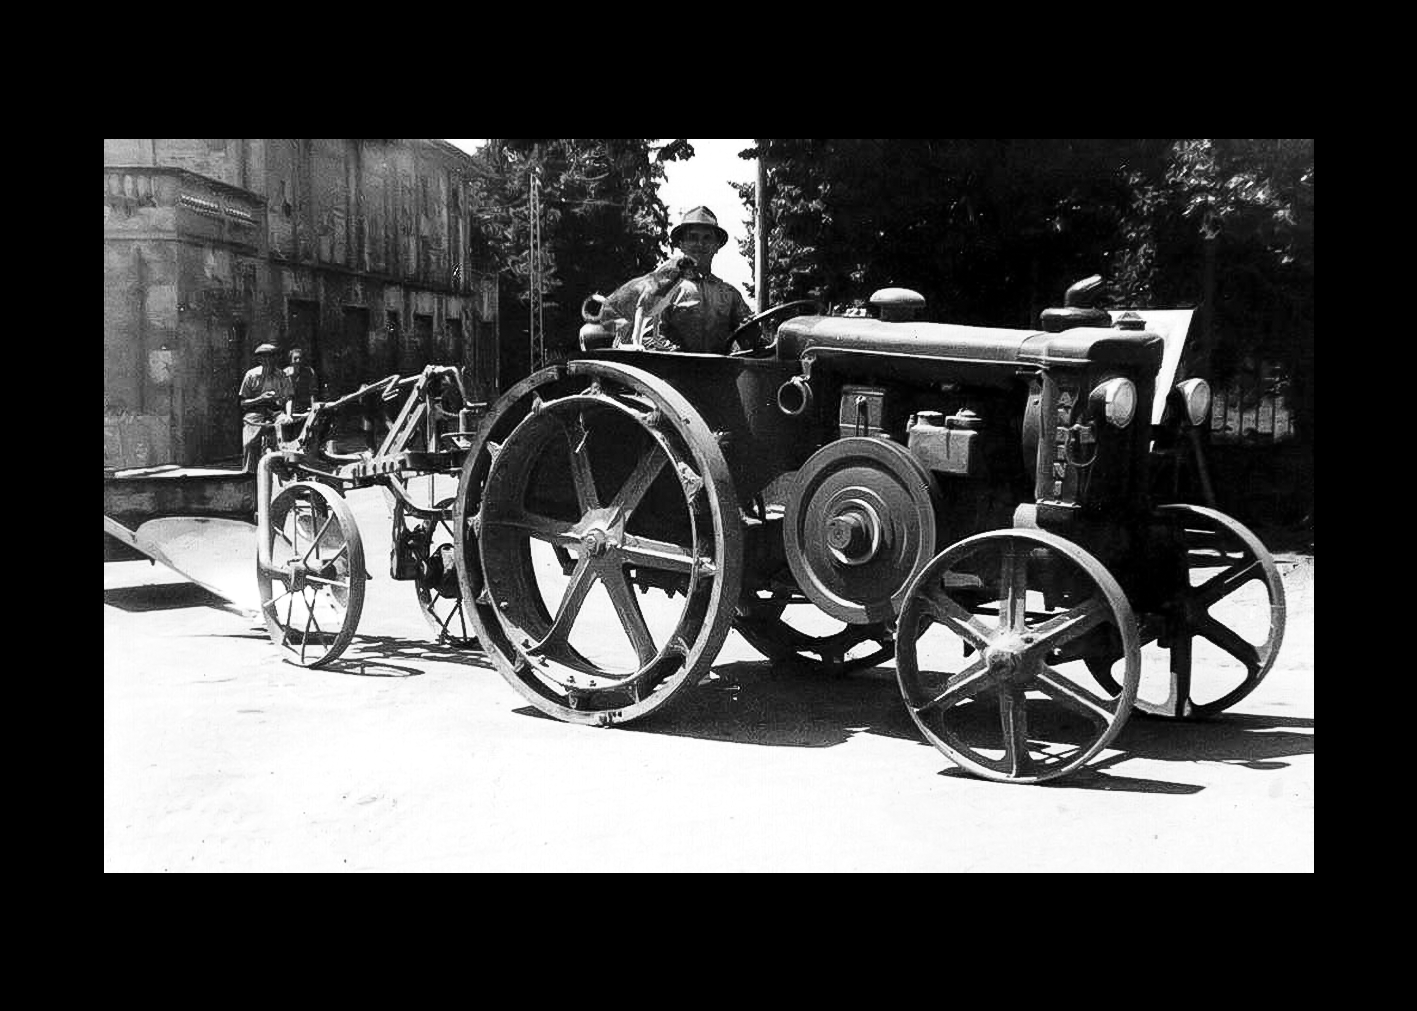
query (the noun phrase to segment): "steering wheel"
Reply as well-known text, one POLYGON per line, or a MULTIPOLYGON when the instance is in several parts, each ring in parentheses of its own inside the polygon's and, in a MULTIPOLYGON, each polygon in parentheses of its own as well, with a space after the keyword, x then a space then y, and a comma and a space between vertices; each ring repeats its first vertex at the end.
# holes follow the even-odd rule
MULTIPOLYGON (((821 308, 816 300, 806 299, 778 304, 754 315, 746 320, 735 329, 726 342, 721 353, 727 355, 731 353, 733 347, 746 332, 766 322, 819 312, 821 308)), ((738 354, 746 356, 764 352, 767 348, 752 347, 738 354)))

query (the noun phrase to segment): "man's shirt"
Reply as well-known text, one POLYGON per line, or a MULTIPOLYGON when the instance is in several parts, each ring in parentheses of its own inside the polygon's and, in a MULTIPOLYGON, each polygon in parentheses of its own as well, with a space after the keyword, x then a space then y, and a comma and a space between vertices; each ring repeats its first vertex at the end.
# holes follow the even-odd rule
POLYGON ((721 353, 730 334, 752 314, 741 294, 736 288, 711 273, 694 276, 683 276, 667 287, 662 287, 656 275, 664 269, 663 264, 656 271, 632 280, 619 288, 607 299, 601 315, 602 321, 633 320, 638 306, 643 305, 648 312, 659 306, 658 335, 668 339, 682 351, 721 353))
POLYGON ((304 412, 310 408, 317 384, 315 373, 311 367, 303 365, 297 371, 294 365, 285 368, 284 373, 291 382, 293 391, 293 409, 298 412, 304 412))
POLYGON ((732 331, 752 314, 738 289, 712 274, 696 279, 683 278, 675 286, 662 316, 659 333, 685 351, 720 353, 732 331))
POLYGON ((267 376, 264 368, 258 365, 247 372, 242 381, 238 396, 240 401, 245 401, 258 396, 269 390, 277 394, 276 398, 270 405, 245 410, 242 421, 248 424, 261 424, 269 421, 276 413, 283 411, 288 400, 292 397, 293 391, 290 380, 279 368, 273 368, 267 376))

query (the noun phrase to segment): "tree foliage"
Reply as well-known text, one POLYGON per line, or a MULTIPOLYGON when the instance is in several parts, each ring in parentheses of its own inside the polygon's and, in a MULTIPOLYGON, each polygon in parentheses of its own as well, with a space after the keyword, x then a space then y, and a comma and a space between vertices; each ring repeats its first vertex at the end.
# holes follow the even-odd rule
POLYGON ((532 275, 530 213, 531 178, 538 174, 541 211, 541 274, 545 345, 548 359, 562 357, 575 349, 582 301, 593 292, 608 292, 631 277, 651 270, 667 242, 668 212, 657 194, 665 163, 694 155, 692 146, 685 140, 670 140, 657 150, 645 139, 491 139, 475 156, 478 176, 474 186, 474 255, 502 277, 502 345, 509 351, 503 377, 514 382, 529 372, 529 311, 532 275))
MULTIPOLYGON (((1313 140, 934 140, 762 140, 743 156, 765 158, 769 203, 768 280, 770 302, 811 296, 836 305, 865 300, 876 289, 897 284, 925 294, 932 318, 985 325, 1034 326, 1042 309, 1060 304, 1067 286, 1095 272, 1105 276, 1104 305, 1145 307, 1201 306, 1197 345, 1204 369, 1222 381, 1262 356, 1284 361, 1302 426, 1311 432, 1313 311, 1313 140)), ((737 187, 747 207, 755 203, 752 183, 737 187)), ((754 239, 751 230, 742 250, 751 259, 754 239)))
MULTIPOLYGON (((1159 159, 1164 143, 1048 140, 855 140, 760 141, 767 166, 771 229, 768 239, 770 296, 773 301, 805 296, 843 303, 866 298, 877 288, 897 284, 924 293, 935 317, 968 323, 1025 326, 1059 298, 1069 284, 1104 267, 1104 247, 1126 207, 1127 166, 1159 159)), ((741 187, 745 201, 752 200, 752 186, 741 187)))

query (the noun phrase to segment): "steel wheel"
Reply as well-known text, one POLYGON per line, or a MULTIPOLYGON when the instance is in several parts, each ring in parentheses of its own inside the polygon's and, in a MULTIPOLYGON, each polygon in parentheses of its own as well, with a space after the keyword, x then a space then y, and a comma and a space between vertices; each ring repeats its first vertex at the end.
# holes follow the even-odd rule
POLYGON ((896 653, 898 682, 910 714, 927 739, 956 763, 985 779, 1034 784, 1062 776, 1084 765, 1117 735, 1131 711, 1139 679, 1136 621, 1118 583, 1095 558, 1073 543, 1043 531, 1015 529, 977 535, 960 541, 935 557, 909 586, 899 620, 896 653), (1101 697, 1091 688, 1084 665, 1072 662, 1096 650, 1114 650, 1123 657, 1122 684, 1101 697))
POLYGON ((740 603, 734 623, 735 630, 756 650, 774 662, 788 661, 813 671, 835 676, 843 676, 874 667, 893 656, 894 638, 883 623, 847 624, 832 619, 797 590, 773 589, 746 595, 740 603))
POLYGON ((421 537, 426 539, 423 548, 419 574, 413 581, 419 607, 434 634, 436 641, 457 648, 466 649, 475 647, 477 642, 463 609, 461 593, 455 563, 455 536, 453 522, 455 499, 450 497, 436 502, 434 511, 410 515, 400 502, 395 509, 395 525, 419 529, 421 537))
POLYGON ((337 658, 352 640, 362 610, 366 572, 361 538, 348 506, 337 492, 324 485, 297 481, 280 491, 271 504, 268 528, 261 532, 270 549, 271 569, 258 568, 257 577, 263 615, 272 640, 286 651, 286 660, 307 667, 320 666, 337 658))
MULTIPOLYGON (((1182 588, 1163 606, 1142 653, 1142 674, 1136 707, 1149 714, 1173 718, 1203 718, 1221 713, 1251 693, 1273 666, 1284 635, 1286 608, 1282 579, 1271 555, 1253 533, 1226 514, 1198 506, 1179 504, 1158 507, 1157 514, 1172 524, 1176 584, 1182 588)), ((1096 659, 1089 662, 1098 683, 1109 690, 1116 684, 1112 664, 1096 659)))
POLYGON ((508 681, 538 708, 565 721, 606 725, 636 719, 663 705, 707 670, 729 630, 741 579, 741 524, 733 485, 716 438, 690 404, 663 381, 636 368, 588 360, 542 371, 508 392, 489 416, 464 466, 456 517, 458 571, 475 634, 508 681), (635 591, 656 590, 643 609, 635 591), (557 557, 570 559, 568 575, 557 557))

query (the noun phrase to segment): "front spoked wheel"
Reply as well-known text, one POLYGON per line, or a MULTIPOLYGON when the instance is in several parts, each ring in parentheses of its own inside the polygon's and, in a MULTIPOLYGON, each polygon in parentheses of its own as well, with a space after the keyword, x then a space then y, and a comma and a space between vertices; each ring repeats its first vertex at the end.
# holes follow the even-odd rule
MULTIPOLYGON (((1286 606, 1282 579, 1270 553, 1253 533, 1231 517, 1211 509, 1184 504, 1158 506, 1157 515, 1169 523, 1175 583, 1178 587, 1166 602, 1141 653, 1142 672, 1136 707, 1147 714, 1171 718, 1207 718, 1225 711, 1255 690, 1275 663, 1285 630, 1286 606)), ((1102 658, 1089 661, 1098 683, 1110 691, 1116 687, 1114 664, 1102 658)))
POLYGON ((1113 740, 1130 714, 1138 684, 1138 639, 1135 619, 1118 583, 1095 558, 1071 542, 1042 531, 1015 529, 971 536, 937 555, 909 586, 898 623, 896 653, 898 682, 909 712, 927 739, 957 764, 983 778, 1014 783, 1037 783, 1061 777, 1083 766, 1113 740), (1122 656, 1121 683, 1099 695, 1081 659, 1096 651, 1122 656))
POLYGON ((259 533, 266 541, 272 566, 258 569, 257 578, 263 615, 272 640, 285 651, 286 660, 304 667, 319 667, 337 658, 352 641, 362 610, 366 573, 361 539, 348 505, 336 491, 322 484, 297 482, 281 490, 270 506, 267 528, 259 533))

